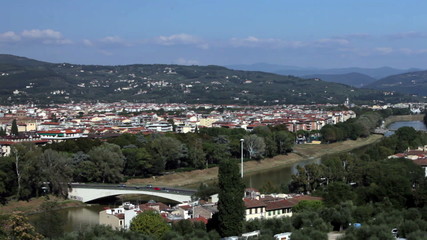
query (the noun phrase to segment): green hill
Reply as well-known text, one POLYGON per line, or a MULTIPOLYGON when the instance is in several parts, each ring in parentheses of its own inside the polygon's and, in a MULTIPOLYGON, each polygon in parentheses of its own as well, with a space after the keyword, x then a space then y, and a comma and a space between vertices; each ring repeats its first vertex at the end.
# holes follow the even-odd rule
POLYGON ((383 91, 393 91, 401 93, 411 94, 415 94, 421 96, 427 96, 427 71, 416 71, 418 72, 413 72, 396 75, 391 76, 381 79, 366 86, 366 87, 371 88, 377 89, 383 91))
POLYGON ((0 104, 13 104, 30 102, 39 103, 57 103, 85 101, 100 101, 109 102, 123 100, 136 102, 185 103, 239 104, 243 105, 278 104, 343 103, 348 96, 353 102, 362 103, 371 103, 375 101, 382 101, 393 102, 410 100, 409 96, 399 95, 387 96, 379 91, 355 88, 341 84, 325 82, 317 79, 306 79, 261 72, 232 70, 218 66, 187 66, 158 64, 154 65, 144 65, 138 64, 117 66, 83 65, 64 63, 57 64, 42 62, 30 59, 8 55, 0 55, 0 104))
POLYGON ((376 79, 364 74, 358 73, 352 72, 354 73, 338 74, 316 74, 305 76, 301 76, 304 78, 318 78, 324 81, 331 82, 340 83, 359 88, 367 85, 375 81, 376 81, 376 79))

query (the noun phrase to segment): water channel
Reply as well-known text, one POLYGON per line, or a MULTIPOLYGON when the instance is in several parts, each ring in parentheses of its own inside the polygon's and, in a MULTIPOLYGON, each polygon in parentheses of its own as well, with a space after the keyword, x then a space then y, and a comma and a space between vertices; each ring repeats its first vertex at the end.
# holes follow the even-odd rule
MULTIPOLYGON (((73 208, 58 210, 57 213, 64 218, 66 223, 63 229, 67 232, 74 231, 85 228, 92 225, 98 224, 98 213, 103 210, 104 207, 112 207, 120 205, 122 201, 126 201, 129 199, 116 199, 112 198, 95 205, 82 207, 73 208)), ((303 166, 310 163, 318 162, 321 160, 317 158, 313 158, 296 163, 291 166, 286 166, 262 172, 252 174, 244 177, 244 181, 247 187, 251 187, 259 189, 269 182, 275 187, 280 187, 280 185, 289 183, 291 179, 291 175, 296 173, 296 167, 299 165, 303 166)), ((423 122, 417 121, 410 121, 408 122, 396 122, 387 127, 390 131, 394 131, 401 127, 406 126, 414 127, 417 130, 427 131, 427 129, 423 122)), ((139 202, 141 203, 146 202, 151 199, 143 196, 131 199, 134 202, 139 202)), ((34 223, 39 216, 36 214, 29 217, 34 223)), ((153 199, 157 201, 163 201, 160 199, 153 199)))

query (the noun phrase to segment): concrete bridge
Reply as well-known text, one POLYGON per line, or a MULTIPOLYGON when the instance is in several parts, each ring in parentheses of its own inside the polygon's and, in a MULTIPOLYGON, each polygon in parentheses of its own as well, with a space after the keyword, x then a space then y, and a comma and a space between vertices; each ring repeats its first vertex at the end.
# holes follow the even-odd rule
POLYGON ((191 197, 196 191, 194 190, 173 188, 169 187, 154 187, 150 185, 144 186, 133 186, 121 184, 116 185, 106 184, 78 184, 74 183, 69 185, 68 198, 84 202, 87 202, 106 197, 121 195, 126 194, 138 194, 159 197, 172 200, 178 202, 191 201, 191 197))

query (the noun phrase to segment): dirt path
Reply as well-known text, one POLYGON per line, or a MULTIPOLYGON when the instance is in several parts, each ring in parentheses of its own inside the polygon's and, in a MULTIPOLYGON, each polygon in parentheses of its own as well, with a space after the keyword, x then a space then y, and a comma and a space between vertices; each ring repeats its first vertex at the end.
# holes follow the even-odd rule
MULTIPOLYGON (((244 163, 244 173, 249 174, 268 170, 293 164, 308 158, 317 158, 327 154, 342 152, 348 151, 359 147, 371 144, 382 138, 382 135, 371 135, 370 137, 353 141, 351 140, 325 145, 326 144, 316 145, 309 144, 297 145, 294 148, 294 152, 287 155, 281 155, 271 158, 265 159, 261 161, 249 161, 244 163)), ((216 180, 218 173, 218 167, 206 169, 190 171, 190 172, 175 173, 168 175, 153 178, 135 179, 130 180, 125 184, 149 184, 161 186, 168 186, 183 187, 209 181, 216 180)))

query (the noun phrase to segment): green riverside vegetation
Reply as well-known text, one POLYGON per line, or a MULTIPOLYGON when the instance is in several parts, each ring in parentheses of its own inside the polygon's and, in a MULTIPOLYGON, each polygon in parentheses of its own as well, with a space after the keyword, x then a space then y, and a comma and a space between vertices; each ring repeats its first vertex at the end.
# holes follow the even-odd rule
MULTIPOLYGON (((205 129, 196 134, 166 134, 146 136, 125 134, 106 143, 96 140, 83 139, 50 145, 44 149, 25 144, 16 146, 13 156, 0 158, 0 195, 3 203, 12 198, 26 199, 42 194, 40 182, 51 181, 50 190, 58 196, 66 193, 59 183, 77 179, 101 182, 116 182, 125 177, 134 176, 148 176, 186 166, 196 167, 194 159, 204 159, 197 157, 187 160, 190 150, 184 147, 199 146, 208 162, 199 165, 202 169, 208 165, 220 164, 219 189, 223 206, 231 204, 233 214, 220 215, 205 226, 188 222, 174 224, 159 235, 154 236, 148 233, 114 231, 107 227, 99 226, 59 236, 57 229, 39 228, 39 232, 54 239, 88 239, 114 237, 114 239, 217 239, 221 236, 237 235, 242 232, 261 230, 261 239, 270 239, 275 233, 293 231, 292 239, 327 239, 326 232, 344 230, 346 234, 343 239, 392 239, 391 229, 397 228, 399 236, 414 239, 424 239, 427 234, 427 181, 424 170, 409 159, 387 159, 390 155, 427 144, 427 134, 408 127, 399 128, 394 135, 384 138, 377 143, 350 152, 324 156, 319 164, 310 164, 297 168, 298 173, 293 176, 288 188, 291 193, 308 193, 323 197, 323 201, 304 201, 297 205, 291 218, 247 221, 241 224, 236 220, 224 220, 241 218, 240 210, 243 184, 237 182, 240 178, 237 165, 231 166, 227 159, 239 157, 239 139, 252 135, 265 139, 270 136, 272 145, 278 147, 279 133, 295 137, 280 126, 259 128, 250 133, 235 129, 205 129), (222 222, 235 221, 233 228, 220 230, 219 225, 214 222, 220 218, 222 222), (175 158, 162 151, 161 145, 176 146, 175 158), (130 164, 140 164, 137 168, 154 170, 139 172, 129 172, 133 167, 126 168, 130 164), (106 163, 102 173, 94 170, 101 160, 106 163), (20 179, 16 175, 17 165, 20 171, 20 179), (62 164, 52 164, 53 158, 62 164), (240 199, 226 203, 229 198, 240 199), (361 228, 356 227, 355 223, 361 223, 361 228), (228 196, 236 193, 235 197, 228 196)), ((324 142, 337 141, 352 137, 355 131, 358 137, 363 137, 366 129, 370 129, 382 119, 378 113, 367 112, 361 114, 359 118, 331 128, 340 138, 324 140, 324 142)), ((16 236, 15 226, 20 226, 35 239, 41 238, 22 216, 14 215, 7 218, 2 217, 1 221, 4 227, 0 235, 9 237, 16 236)), ((46 225, 51 221, 56 221, 49 211, 46 211, 46 225)), ((275 149, 273 153, 280 154, 280 149, 270 147, 266 144, 264 150, 265 156, 269 148, 275 149)), ((46 204, 44 208, 54 208, 55 204, 46 204)), ((205 196, 211 193, 209 189, 205 189, 205 196)), ((284 151, 291 149, 291 144, 284 151)))

